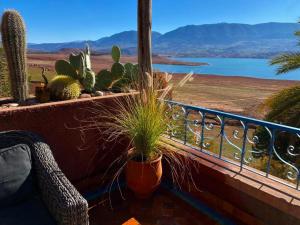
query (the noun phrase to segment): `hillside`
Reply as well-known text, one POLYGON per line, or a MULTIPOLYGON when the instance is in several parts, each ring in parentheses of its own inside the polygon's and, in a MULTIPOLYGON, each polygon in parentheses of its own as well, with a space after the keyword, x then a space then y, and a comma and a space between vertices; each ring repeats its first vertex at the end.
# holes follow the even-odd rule
MULTIPOLYGON (((163 34, 157 32, 153 32, 153 52, 156 54, 163 54, 179 56, 219 57, 250 57, 267 58, 283 52, 295 51, 297 42, 293 32, 300 29, 300 24, 294 23, 267 23, 254 25, 233 23, 220 23, 218 24, 192 25, 185 26, 163 34)), ((104 52, 108 52, 113 44, 121 46, 125 54, 136 54, 137 39, 137 35, 136 31, 126 31, 107 37, 101 38, 95 41, 82 41, 63 43, 29 44, 29 49, 32 50, 51 52, 69 48, 83 48, 86 42, 91 46, 94 51, 104 52)))

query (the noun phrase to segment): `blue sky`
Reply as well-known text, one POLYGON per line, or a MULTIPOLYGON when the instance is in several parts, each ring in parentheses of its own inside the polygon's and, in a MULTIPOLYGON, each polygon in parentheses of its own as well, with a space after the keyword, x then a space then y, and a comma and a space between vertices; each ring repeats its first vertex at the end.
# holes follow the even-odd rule
MULTIPOLYGON (((78 40, 95 40, 104 36, 108 36, 121 31, 136 29, 136 18, 137 0, 0 0, 0 14, 6 9, 13 8, 19 10, 24 18, 27 26, 28 34, 28 41, 37 43, 46 42, 60 42, 78 40)), ((253 24, 267 22, 296 22, 300 16, 300 0, 153 0, 153 30, 158 31, 163 33, 184 25, 193 24, 204 24, 224 22, 232 22, 253 24)))

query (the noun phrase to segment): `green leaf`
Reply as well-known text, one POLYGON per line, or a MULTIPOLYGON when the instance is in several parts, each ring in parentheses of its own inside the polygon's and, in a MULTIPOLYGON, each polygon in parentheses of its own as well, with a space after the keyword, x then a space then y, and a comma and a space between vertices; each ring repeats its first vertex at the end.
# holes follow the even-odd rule
POLYGON ((57 62, 56 60, 55 67, 56 73, 59 75, 66 75, 72 77, 76 79, 78 78, 78 76, 75 69, 74 68, 70 63, 64 60, 58 60, 57 62))
POLYGON ((71 55, 70 53, 69 59, 70 63, 74 68, 75 70, 79 70, 80 68, 81 55, 80 54, 76 55, 72 53, 71 55))
POLYGON ((275 58, 271 60, 270 64, 273 65, 280 65, 280 66, 277 71, 278 74, 286 73, 300 68, 300 53, 291 53, 289 54, 284 54, 275 58))
POLYGON ((118 92, 123 92, 129 89, 129 80, 125 78, 123 78, 114 83, 112 87, 112 91, 115 92, 120 93, 118 92))
POLYGON ((112 84, 113 81, 112 78, 111 72, 107 70, 101 70, 96 76, 96 82, 94 87, 96 91, 108 90, 112 84))
POLYGON ((111 72, 113 80, 116 80, 122 78, 123 74, 124 76, 125 70, 125 69, 123 65, 119 63, 114 63, 111 69, 111 72))

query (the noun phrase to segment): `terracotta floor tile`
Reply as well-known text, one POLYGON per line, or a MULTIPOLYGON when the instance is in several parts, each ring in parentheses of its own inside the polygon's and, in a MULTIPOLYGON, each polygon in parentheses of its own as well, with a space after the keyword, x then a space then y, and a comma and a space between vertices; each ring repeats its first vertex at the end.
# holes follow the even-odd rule
POLYGON ((121 198, 119 193, 112 193, 111 198, 112 208, 110 202, 107 196, 100 200, 98 204, 94 206, 90 210, 90 225, 140 225, 138 224, 145 225, 217 225, 216 221, 203 214, 195 209, 172 194, 162 190, 157 192, 150 198, 146 200, 142 200, 135 198, 131 192, 124 193, 126 200, 121 198))

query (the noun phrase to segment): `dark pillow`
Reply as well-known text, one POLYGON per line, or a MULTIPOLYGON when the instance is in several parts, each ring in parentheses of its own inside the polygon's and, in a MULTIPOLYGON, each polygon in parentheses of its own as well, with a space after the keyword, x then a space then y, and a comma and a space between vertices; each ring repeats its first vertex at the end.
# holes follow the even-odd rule
POLYGON ((35 191, 33 182, 33 178, 31 170, 32 168, 32 163, 30 149, 27 144, 18 144, 11 147, 0 149, 0 208, 16 204, 28 199, 34 195, 35 191))

